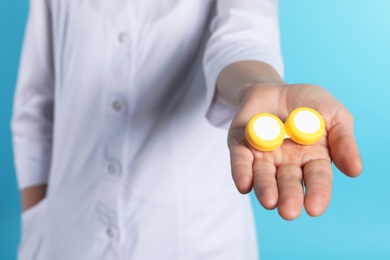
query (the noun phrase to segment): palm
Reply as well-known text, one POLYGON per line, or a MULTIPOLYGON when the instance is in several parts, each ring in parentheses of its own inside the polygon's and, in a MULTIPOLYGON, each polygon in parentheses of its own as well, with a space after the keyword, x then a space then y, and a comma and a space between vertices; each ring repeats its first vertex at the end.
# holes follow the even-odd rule
POLYGON ((352 118, 339 102, 322 89, 311 85, 300 85, 296 86, 284 86, 282 92, 277 95, 277 100, 270 99, 270 92, 266 90, 267 102, 260 100, 264 93, 264 88, 262 87, 250 93, 234 119, 231 126, 228 139, 231 158, 233 178, 240 192, 247 193, 253 188, 260 203, 267 209, 278 207, 279 213, 284 219, 293 219, 299 216, 303 204, 309 215, 317 216, 323 213, 330 201, 332 177, 331 161, 334 160, 339 169, 350 176, 357 176, 361 170, 360 158, 351 131, 353 127, 352 118), (290 140, 286 139, 280 148, 271 152, 263 152, 253 149, 246 141, 244 132, 245 126, 250 117, 259 112, 270 112, 276 114, 284 121, 290 111, 299 106, 309 106, 318 110, 324 117, 327 126, 325 135, 318 143, 308 146, 299 145, 290 140), (346 125, 338 123, 346 121, 346 125))

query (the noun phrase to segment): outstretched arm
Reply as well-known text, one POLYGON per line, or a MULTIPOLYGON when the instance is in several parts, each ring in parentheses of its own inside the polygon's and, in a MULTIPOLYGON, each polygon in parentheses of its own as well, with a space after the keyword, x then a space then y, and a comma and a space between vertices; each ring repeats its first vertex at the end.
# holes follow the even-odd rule
POLYGON ((242 61, 231 64, 220 73, 217 85, 217 93, 230 103, 238 107, 238 111, 229 129, 228 142, 230 151, 232 175, 238 190, 242 193, 248 193, 253 187, 257 197, 262 206, 268 209, 278 208, 280 216, 288 220, 294 219, 299 216, 303 205, 310 216, 319 216, 324 212, 330 201, 332 186, 332 176, 331 161, 347 176, 354 177, 359 175, 362 169, 362 164, 353 133, 353 118, 346 108, 328 92, 324 89, 318 86, 307 84, 290 85, 285 83, 270 65, 257 61, 242 61), (247 142, 245 138, 245 127, 251 117, 258 113, 267 112, 274 114, 284 121, 293 109, 303 106, 312 107, 323 115, 326 125, 326 133, 320 142, 309 146, 302 146, 287 139, 278 150, 270 152, 263 152, 253 149, 247 142))

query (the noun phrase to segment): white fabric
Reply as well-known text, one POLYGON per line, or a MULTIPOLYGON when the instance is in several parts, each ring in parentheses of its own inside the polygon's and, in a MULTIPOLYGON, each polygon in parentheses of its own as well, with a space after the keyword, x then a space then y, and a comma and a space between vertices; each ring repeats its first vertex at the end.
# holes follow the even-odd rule
POLYGON ((251 59, 267 62, 283 73, 277 24, 277 4, 275 0, 247 0, 195 1, 173 0, 156 1, 94 0, 32 0, 16 91, 12 124, 15 159, 20 189, 47 182, 49 187, 46 199, 23 214, 23 236, 19 253, 19 259, 251 259, 257 259, 257 245, 249 198, 239 194, 231 180, 225 130, 212 126, 228 126, 235 110, 214 97, 216 79, 221 70, 232 62, 251 59))

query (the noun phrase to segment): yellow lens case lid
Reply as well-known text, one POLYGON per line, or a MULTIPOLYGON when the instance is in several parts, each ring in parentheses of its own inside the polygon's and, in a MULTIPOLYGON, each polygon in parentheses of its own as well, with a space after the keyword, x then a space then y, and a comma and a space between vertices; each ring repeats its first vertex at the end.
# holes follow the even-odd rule
POLYGON ((292 111, 288 117, 285 123, 286 132, 291 139, 297 143, 305 145, 310 145, 315 143, 319 141, 322 137, 325 131, 325 123, 323 117, 315 110, 308 107, 301 107, 292 111))
POLYGON ((283 143, 285 136, 285 128, 282 122, 279 118, 274 115, 267 113, 258 114, 251 118, 246 127, 245 131, 246 137, 250 145, 259 150, 264 151, 271 151, 276 149, 283 143))

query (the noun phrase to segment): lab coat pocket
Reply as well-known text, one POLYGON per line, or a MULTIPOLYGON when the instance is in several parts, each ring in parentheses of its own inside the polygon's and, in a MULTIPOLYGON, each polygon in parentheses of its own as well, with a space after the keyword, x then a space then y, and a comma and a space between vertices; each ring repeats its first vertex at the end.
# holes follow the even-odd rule
POLYGON ((42 255, 41 251, 43 240, 43 227, 44 221, 42 220, 44 211, 46 207, 47 199, 45 198, 32 207, 23 212, 21 218, 21 239, 18 250, 18 260, 31 259, 42 259, 42 255))

